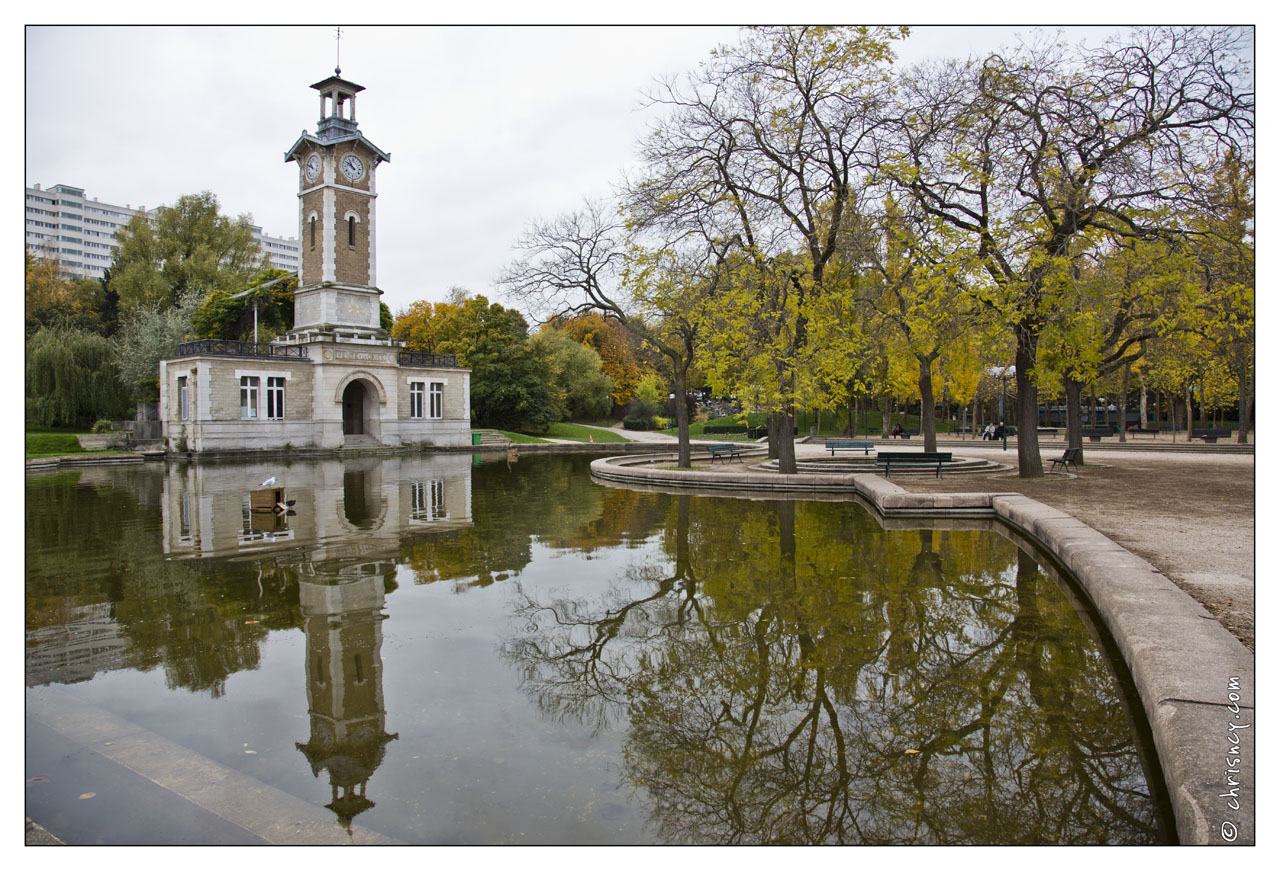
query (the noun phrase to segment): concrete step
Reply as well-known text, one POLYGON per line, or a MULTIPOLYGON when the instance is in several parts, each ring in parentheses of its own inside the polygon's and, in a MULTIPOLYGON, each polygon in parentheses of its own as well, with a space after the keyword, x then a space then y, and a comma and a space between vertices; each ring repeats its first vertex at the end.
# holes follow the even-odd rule
POLYGON ((473 430, 472 433, 479 433, 481 437, 480 446, 494 445, 505 447, 511 444, 511 440, 496 431, 490 430, 473 430))

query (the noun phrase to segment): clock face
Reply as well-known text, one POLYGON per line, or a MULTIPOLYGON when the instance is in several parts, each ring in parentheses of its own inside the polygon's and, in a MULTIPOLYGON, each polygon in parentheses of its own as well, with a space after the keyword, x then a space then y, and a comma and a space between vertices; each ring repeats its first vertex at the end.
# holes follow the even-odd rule
POLYGON ((361 160, 355 155, 348 155, 341 160, 341 167, 344 174, 347 178, 353 181, 360 179, 364 173, 364 166, 361 160))
POLYGON ((320 159, 318 155, 312 154, 305 163, 305 175, 308 181, 315 181, 319 174, 320 170, 320 159))

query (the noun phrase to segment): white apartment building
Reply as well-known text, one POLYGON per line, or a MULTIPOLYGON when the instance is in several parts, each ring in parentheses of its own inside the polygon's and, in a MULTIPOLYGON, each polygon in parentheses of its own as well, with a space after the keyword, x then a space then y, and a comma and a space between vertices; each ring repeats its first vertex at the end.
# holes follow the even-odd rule
MULTIPOLYGON (((155 209, 107 204, 86 196, 83 188, 60 184, 44 189, 38 184, 26 188, 25 203, 26 246, 38 256, 58 256, 65 275, 99 280, 113 261, 116 248, 115 233, 136 214, 143 211, 154 217, 155 209)), ((294 237, 285 238, 266 235, 259 226, 252 226, 252 233, 261 250, 269 255, 273 267, 295 272, 300 268, 300 242, 294 237)))

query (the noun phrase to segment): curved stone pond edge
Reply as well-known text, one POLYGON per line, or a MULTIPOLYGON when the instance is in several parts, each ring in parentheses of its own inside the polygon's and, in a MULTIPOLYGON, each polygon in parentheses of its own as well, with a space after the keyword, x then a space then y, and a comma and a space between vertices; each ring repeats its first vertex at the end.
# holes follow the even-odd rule
POLYGON ((856 494, 884 517, 994 517, 1028 538, 1065 567, 1081 591, 1088 596, 1124 659, 1144 707, 1173 810, 1179 841, 1184 844, 1253 845, 1255 816, 1254 665, 1251 653, 1203 608, 1146 561, 1069 514, 1016 493, 914 494, 876 474, 783 474, 753 470, 747 465, 700 472, 657 467, 674 464, 675 455, 659 457, 608 457, 591 462, 591 475, 606 481, 653 486, 800 494, 856 494))

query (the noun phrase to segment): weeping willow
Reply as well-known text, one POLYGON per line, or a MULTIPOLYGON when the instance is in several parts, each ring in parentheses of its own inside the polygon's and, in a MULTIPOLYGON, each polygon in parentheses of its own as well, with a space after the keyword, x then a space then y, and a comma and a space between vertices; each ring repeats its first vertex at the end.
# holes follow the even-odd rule
POLYGON ((118 418, 129 414, 130 401, 112 360, 110 340, 97 334, 77 328, 41 328, 26 342, 26 418, 29 423, 48 427, 73 426, 102 418, 118 418))

